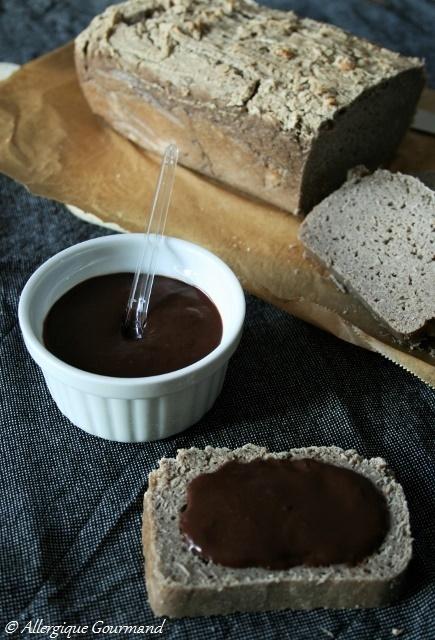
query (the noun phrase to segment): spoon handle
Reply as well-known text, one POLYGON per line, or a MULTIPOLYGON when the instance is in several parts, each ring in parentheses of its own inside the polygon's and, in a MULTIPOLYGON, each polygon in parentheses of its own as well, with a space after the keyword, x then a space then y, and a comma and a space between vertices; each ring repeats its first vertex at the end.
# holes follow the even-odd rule
POLYGON ((175 171, 178 159, 178 147, 174 144, 170 144, 165 150, 153 199, 142 251, 138 261, 130 292, 125 315, 124 329, 129 338, 139 339, 143 337, 155 273, 159 248, 161 244, 166 223, 167 215, 173 187, 175 171))

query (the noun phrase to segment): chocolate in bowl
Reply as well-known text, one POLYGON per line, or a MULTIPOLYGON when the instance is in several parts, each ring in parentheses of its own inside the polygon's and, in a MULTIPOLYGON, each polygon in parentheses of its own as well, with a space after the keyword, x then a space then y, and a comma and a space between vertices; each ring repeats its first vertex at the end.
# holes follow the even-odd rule
POLYGON ((134 273, 114 273, 91 278, 78 284, 60 297, 50 309, 44 322, 43 341, 48 350, 61 360, 82 370, 102 375, 120 377, 142 377, 160 375, 184 368, 202 359, 218 346, 222 338, 222 319, 216 306, 210 298, 198 288, 178 279, 157 275, 154 280, 144 336, 140 339, 130 339, 123 330, 124 315, 134 273))
POLYGON ((115 273, 133 273, 137 264, 137 257, 143 246, 143 234, 117 234, 87 241, 73 246, 55 255, 37 269, 24 287, 19 303, 19 322, 27 349, 41 369, 50 392, 59 409, 73 424, 94 435, 122 442, 144 442, 172 436, 197 422, 213 405, 221 391, 228 363, 240 340, 245 312, 245 303, 243 291, 236 277, 229 267, 215 255, 199 246, 176 238, 164 237, 156 266, 156 273, 179 280, 187 281, 205 293, 217 307, 222 323, 222 337, 219 344, 209 354, 190 365, 161 375, 134 377, 107 376, 84 371, 61 360, 48 350, 43 339, 44 322, 50 310, 61 297, 75 286, 89 279, 115 273))

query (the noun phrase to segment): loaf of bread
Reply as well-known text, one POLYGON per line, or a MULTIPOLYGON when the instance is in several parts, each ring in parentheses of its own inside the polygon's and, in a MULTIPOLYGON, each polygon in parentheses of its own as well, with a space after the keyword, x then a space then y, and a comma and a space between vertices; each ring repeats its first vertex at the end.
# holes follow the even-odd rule
POLYGON ((384 460, 378 458, 364 459, 352 450, 345 451, 336 447, 310 447, 277 454, 270 453, 264 448, 249 444, 239 449, 213 448, 180 450, 175 459, 161 459, 159 468, 149 475, 149 485, 144 497, 143 538, 148 596, 154 614, 174 617, 222 614, 240 611, 262 611, 287 608, 304 609, 323 607, 339 608, 374 607, 387 604, 397 595, 412 554, 412 542, 407 504, 402 488, 394 479, 384 460), (374 553, 354 566, 339 564, 328 566, 297 566, 284 570, 272 570, 259 567, 247 568, 232 568, 206 561, 192 551, 180 530, 180 515, 185 508, 189 483, 201 474, 213 472, 229 461, 249 462, 254 460, 287 459, 294 461, 307 458, 354 470, 371 481, 385 499, 389 514, 389 527, 383 542, 374 553))
POLYGON ((344 181, 348 169, 359 164, 374 168, 390 159, 410 122, 424 82, 421 60, 403 57, 349 34, 336 27, 297 17, 294 13, 264 8, 249 0, 131 0, 108 8, 76 39, 75 54, 78 77, 91 109, 122 134, 147 149, 161 153, 168 142, 176 142, 181 150, 180 161, 186 166, 240 190, 292 212, 306 212, 344 181))
POLYGON ((377 170, 374 174, 366 176, 355 176, 314 208, 301 225, 300 238, 310 254, 325 266, 369 308, 394 336, 402 342, 414 338, 429 328, 435 318, 435 193, 416 178, 398 173, 394 174, 386 170, 377 170))

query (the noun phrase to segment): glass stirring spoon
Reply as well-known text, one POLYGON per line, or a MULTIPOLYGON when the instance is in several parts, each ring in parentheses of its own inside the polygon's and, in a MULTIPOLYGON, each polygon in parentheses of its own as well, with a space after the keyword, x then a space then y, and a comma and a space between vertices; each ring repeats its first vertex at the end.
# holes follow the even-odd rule
POLYGON ((158 254, 163 237, 174 180, 175 171, 178 159, 178 147, 174 144, 170 144, 165 150, 153 199, 148 224, 140 257, 138 261, 128 301, 123 326, 123 331, 126 336, 132 339, 142 339, 146 328, 147 317, 152 288, 154 280, 158 254))

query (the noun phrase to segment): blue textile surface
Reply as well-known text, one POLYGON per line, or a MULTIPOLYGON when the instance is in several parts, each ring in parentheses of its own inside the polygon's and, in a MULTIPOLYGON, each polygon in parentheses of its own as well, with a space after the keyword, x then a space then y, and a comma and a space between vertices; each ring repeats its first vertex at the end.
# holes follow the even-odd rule
MULTIPOLYGON (((303 640, 311 639, 386 640, 398 633, 406 640, 434 640, 435 632, 435 391, 382 357, 347 344, 248 295, 247 318, 242 342, 231 362, 222 395, 204 419, 185 433, 162 442, 132 445, 107 442, 91 436, 71 425, 58 411, 45 386, 42 375, 25 350, 17 322, 17 302, 22 287, 34 269, 54 253, 77 242, 107 233, 75 219, 59 204, 31 196, 23 187, 0 175, 0 420, 1 426, 0 449, 0 638, 29 636, 27 623, 91 625, 100 620, 109 625, 158 624, 147 604, 140 544, 141 505, 148 474, 162 456, 173 456, 180 447, 211 445, 237 447, 249 441, 279 450, 308 445, 339 445, 369 456, 384 456, 396 472, 409 500, 415 551, 404 596, 396 605, 381 610, 286 612, 165 621, 162 635, 179 640, 249 638, 303 640), (20 629, 8 635, 5 624, 17 620, 20 629)), ((435 76, 435 3, 428 0, 371 2, 363 0, 321 2, 296 0, 272 4, 336 23, 405 53, 426 56, 433 85, 435 76)), ((51 0, 0 0, 0 59, 21 63, 70 39, 107 3, 100 0, 55 2, 51 0)), ((69 637, 123 637, 115 630, 104 633, 73 634, 69 637)), ((49 636, 41 631, 32 634, 36 639, 49 636)))

